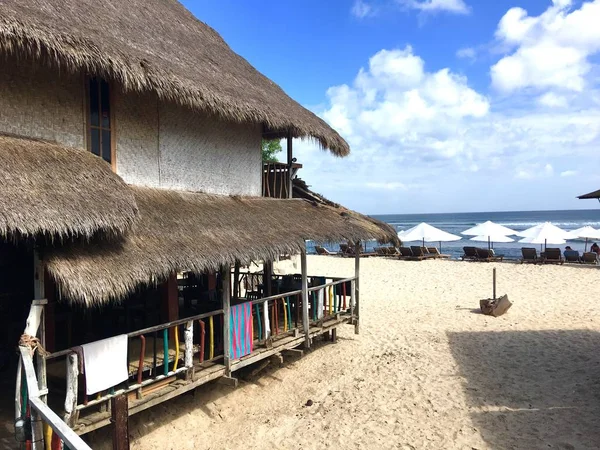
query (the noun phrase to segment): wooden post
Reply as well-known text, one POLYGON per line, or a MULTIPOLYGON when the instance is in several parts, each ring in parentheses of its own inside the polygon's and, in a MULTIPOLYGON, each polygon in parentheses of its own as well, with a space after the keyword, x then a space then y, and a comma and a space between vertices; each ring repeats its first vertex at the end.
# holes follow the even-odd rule
POLYGON ((307 267, 307 258, 306 249, 303 249, 301 253, 301 271, 302 281, 301 279, 302 287, 302 320, 305 336, 305 342, 304 347, 308 349, 310 346, 310 335, 309 312, 308 286, 307 267))
POLYGON ((129 444, 128 421, 128 399, 126 394, 121 394, 111 398, 111 421, 113 425, 113 450, 129 450, 130 446, 129 444))
POLYGON ((223 285, 223 299, 222 297, 224 321, 223 322, 223 329, 224 337, 223 335, 224 349, 224 363, 226 370, 225 375, 230 378, 231 374, 230 335, 230 316, 231 284, 230 267, 228 265, 222 266, 221 273, 221 277, 223 285))
POLYGON ((64 421, 72 428, 76 424, 78 414, 76 408, 77 404, 78 382, 78 357, 76 353, 70 353, 66 359, 66 393, 64 409, 65 409, 65 417, 64 421))
POLYGON ((292 199, 292 178, 293 150, 292 135, 291 131, 288 131, 287 138, 287 155, 288 177, 288 198, 292 199))
POLYGON ((234 267, 233 293, 233 297, 234 299, 238 299, 240 295, 240 287, 239 280, 240 268, 240 264, 237 260, 234 267))
POLYGON ((493 268, 493 298, 495 301, 496 297, 496 268, 493 268))
POLYGON ((359 284, 360 262, 360 242, 355 245, 355 271, 354 294, 354 313, 356 317, 355 320, 355 334, 359 334, 360 311, 359 302, 359 284))
POLYGON ((274 294, 272 294, 272 285, 271 283, 273 267, 271 261, 265 261, 263 267, 263 297, 269 297, 274 294))
MULTIPOLYGON (((188 370, 187 374, 189 379, 193 374, 192 370, 193 368, 193 321, 188 321, 185 328, 184 335, 185 345, 185 349, 184 362, 185 366, 188 370)), ((203 351, 203 349, 200 350, 203 351)))
MULTIPOLYGON (((177 274, 173 272, 162 286, 161 293, 161 310, 163 318, 163 322, 168 323, 179 319, 179 301, 178 297, 177 274)), ((169 329, 169 339, 174 341, 174 329, 169 329)))

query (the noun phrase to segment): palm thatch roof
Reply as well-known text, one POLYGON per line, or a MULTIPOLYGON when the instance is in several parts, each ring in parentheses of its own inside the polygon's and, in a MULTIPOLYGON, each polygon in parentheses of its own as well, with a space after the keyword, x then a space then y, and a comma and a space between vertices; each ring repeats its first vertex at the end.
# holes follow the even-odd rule
POLYGON ((297 177, 293 179, 292 193, 294 198, 300 198, 314 203, 328 206, 335 209, 341 214, 350 217, 366 226, 379 228, 385 237, 381 242, 390 242, 396 244, 400 243, 395 229, 389 224, 349 209, 339 204, 333 202, 321 195, 311 190, 305 181, 297 177))
POLYGON ((258 259, 272 259, 283 253, 297 253, 305 248, 305 240, 324 242, 375 238, 379 240, 394 238, 379 226, 344 213, 332 207, 303 200, 284 200, 256 197, 232 197, 130 186, 140 209, 140 218, 131 232, 119 240, 78 243, 46 249, 44 257, 49 273, 57 282, 63 296, 72 301, 81 302, 89 306, 123 298, 140 286, 162 280, 175 271, 193 271, 199 273, 239 261, 245 263, 258 259))
POLYGON ((42 235, 63 238, 75 235, 89 237, 100 231, 106 234, 120 234, 129 229, 137 216, 137 207, 131 191, 121 178, 112 172, 110 166, 100 158, 91 153, 43 141, 0 134, 0 236, 25 237, 37 237, 42 235))
POLYGON ((120 82, 126 90, 153 91, 161 98, 204 111, 208 111, 228 120, 263 124, 266 131, 281 135, 290 132, 293 137, 311 137, 340 157, 349 153, 349 147, 345 140, 322 120, 290 98, 281 88, 259 72, 229 47, 217 32, 197 19, 176 0, 0 0, 0 51, 33 57, 72 71, 83 71, 120 82))
POLYGON ((600 199, 600 190, 597 190, 592 192, 576 197, 579 199, 600 199))

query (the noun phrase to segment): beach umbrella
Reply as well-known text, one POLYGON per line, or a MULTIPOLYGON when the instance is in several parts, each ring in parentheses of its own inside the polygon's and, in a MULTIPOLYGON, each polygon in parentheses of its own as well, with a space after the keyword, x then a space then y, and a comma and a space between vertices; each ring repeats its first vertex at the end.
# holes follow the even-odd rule
POLYGON ((567 239, 571 237, 568 232, 554 225, 549 222, 545 222, 518 233, 519 236, 523 236, 523 239, 519 240, 520 243, 538 244, 543 245, 546 247, 548 243, 553 244, 564 244, 567 239))
POLYGON ((504 243, 512 242, 515 240, 503 234, 490 234, 486 235, 475 236, 469 240, 483 242, 488 242, 488 248, 493 248, 493 242, 504 243))
MULTIPOLYGON (((487 221, 477 225, 462 232, 461 234, 465 235, 476 236, 506 236, 518 234, 516 231, 502 225, 495 223, 491 221, 487 221)), ((503 241, 506 242, 512 242, 510 241, 503 241)), ((497 242, 503 242, 498 240, 497 242)), ((496 239, 491 239, 494 241, 496 239)))
POLYGON ((423 247, 426 242, 440 242, 440 248, 441 246, 441 242, 456 241, 461 239, 461 237, 444 231, 425 223, 421 223, 413 227, 397 234, 402 241, 410 242, 413 241, 422 241, 423 247))
POLYGON ((585 251, 587 251, 587 247, 588 239, 593 240, 600 240, 600 230, 597 230, 590 226, 586 226, 570 231, 569 234, 572 239, 585 239, 585 251))
POLYGON ((491 221, 487 221, 477 225, 462 232, 461 234, 475 236, 482 239, 473 238, 470 240, 488 242, 488 248, 493 248, 493 242, 512 242, 514 239, 505 240, 507 236, 517 234, 516 231, 491 221))

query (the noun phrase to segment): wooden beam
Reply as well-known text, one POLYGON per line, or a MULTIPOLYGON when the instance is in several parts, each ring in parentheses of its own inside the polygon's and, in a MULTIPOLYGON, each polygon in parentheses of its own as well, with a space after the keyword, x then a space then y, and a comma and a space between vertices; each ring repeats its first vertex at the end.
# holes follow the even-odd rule
POLYGON ((240 285, 239 281, 240 271, 240 265, 239 261, 236 261, 234 268, 233 290, 233 297, 234 299, 238 299, 240 295, 240 285))
POLYGON ((126 394, 122 394, 111 398, 111 421, 113 425, 113 450, 129 450, 130 446, 129 443, 128 420, 128 399, 126 394))
POLYGON ((231 310, 230 312, 231 290, 231 277, 229 265, 224 265, 221 270, 222 290, 222 299, 224 315, 223 325, 224 363, 226 370, 226 376, 230 377, 231 373, 230 337, 230 318, 231 310))
POLYGON ((302 296, 302 320, 305 337, 305 341, 304 346, 307 350, 311 344, 310 339, 309 312, 308 286, 307 269, 307 260, 306 249, 304 248, 301 253, 301 274, 302 296))
POLYGON ((359 334, 360 309, 359 296, 360 289, 359 288, 360 261, 360 242, 355 244, 355 270, 354 295, 354 314, 356 318, 355 323, 355 334, 359 334))
POLYGON ((193 367, 193 321, 189 321, 186 325, 184 334, 185 346, 185 350, 184 363, 186 368, 188 368, 188 375, 191 376, 193 367))
POLYGON ((287 136, 287 149, 288 181, 288 198, 293 198, 292 191, 293 187, 292 182, 292 175, 293 153, 293 144, 292 135, 291 131, 288 131, 287 136))

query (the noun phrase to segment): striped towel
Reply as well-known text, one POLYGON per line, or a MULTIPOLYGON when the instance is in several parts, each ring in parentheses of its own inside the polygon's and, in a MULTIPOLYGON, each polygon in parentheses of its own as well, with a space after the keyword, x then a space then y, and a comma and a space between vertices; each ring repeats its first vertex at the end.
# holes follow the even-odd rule
POLYGON ((251 353, 253 349, 253 333, 252 310, 252 304, 249 302, 230 307, 230 351, 231 359, 238 359, 251 353))

